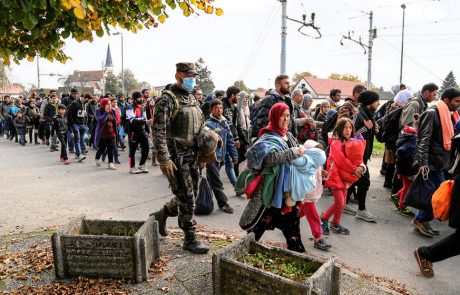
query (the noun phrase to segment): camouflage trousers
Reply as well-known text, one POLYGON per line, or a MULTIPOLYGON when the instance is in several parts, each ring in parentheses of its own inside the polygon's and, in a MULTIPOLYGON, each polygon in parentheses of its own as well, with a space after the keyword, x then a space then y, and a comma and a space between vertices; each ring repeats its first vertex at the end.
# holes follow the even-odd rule
POLYGON ((196 164, 195 157, 191 156, 187 157, 184 157, 182 163, 174 163, 178 169, 173 178, 168 178, 169 183, 173 193, 175 196, 169 202, 165 204, 163 208, 166 215, 171 217, 178 216, 178 224, 181 229, 185 231, 190 230, 194 231, 196 228, 196 222, 193 217, 194 217, 195 200, 198 190, 198 183, 199 177, 198 168, 196 164))

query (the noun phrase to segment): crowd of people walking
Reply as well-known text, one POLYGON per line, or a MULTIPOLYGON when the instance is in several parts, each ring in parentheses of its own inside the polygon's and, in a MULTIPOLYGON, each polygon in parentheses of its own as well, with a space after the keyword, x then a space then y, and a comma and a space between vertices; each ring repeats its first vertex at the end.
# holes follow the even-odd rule
POLYGON ((33 92, 25 98, 1 97, 0 135, 23 146, 29 144, 46 145, 52 153, 60 148, 60 159, 65 166, 70 164, 69 154, 75 154, 74 162, 81 163, 88 160, 89 149, 95 149, 94 163, 99 167, 107 158, 107 168, 114 171, 120 163, 120 152, 129 147, 128 172, 132 174, 149 173, 146 163, 150 156, 153 166, 159 165, 170 185, 175 198, 153 213, 158 222, 160 235, 167 236, 166 219, 177 215, 179 226, 185 232, 184 249, 199 254, 207 253, 208 248, 197 240, 195 233, 196 225, 193 210, 198 191, 199 173, 204 169, 220 210, 231 215, 235 211, 229 204, 220 173, 222 166, 236 194, 249 199, 240 219, 240 226, 260 239, 266 230, 280 229, 285 236, 288 249, 299 252, 306 251, 301 239, 300 220, 304 215, 310 226, 316 248, 326 251, 332 247, 323 237, 332 233, 350 236, 354 231, 342 223, 342 213, 350 214, 363 221, 375 223, 379 218, 367 209, 366 200, 370 185, 370 172, 367 165, 373 153, 374 139, 386 144, 380 173, 385 174, 384 190, 388 189, 389 199, 395 206, 395 212, 412 218, 409 223, 420 235, 432 237, 440 234, 430 223, 436 217, 431 207, 416 207, 409 198, 416 183, 429 198, 445 180, 453 179, 449 225, 456 229, 454 233, 430 246, 414 249, 414 255, 424 277, 434 276, 432 263, 460 254, 460 210, 458 202, 460 183, 460 123, 459 119, 460 91, 451 87, 438 94, 438 86, 432 83, 424 85, 415 95, 402 84, 394 88, 394 98, 380 106, 380 96, 359 83, 354 87, 352 95, 341 102, 341 89, 331 89, 329 98, 314 107, 312 95, 305 88, 292 91, 289 76, 279 75, 275 80, 274 88, 267 91, 248 93, 234 86, 204 96, 195 79, 196 73, 193 63, 177 63, 176 68, 176 82, 167 86, 159 97, 151 97, 148 89, 133 92, 130 97, 108 93, 101 97, 91 94, 80 95, 76 88, 59 98, 53 90, 44 99, 33 92), (330 193, 333 198, 329 208, 320 214, 315 204, 321 196, 330 193), (137 163, 135 157, 140 146, 140 159, 137 163), (410 208, 419 209, 416 215, 410 208), (432 185, 429 190, 424 182, 432 185))

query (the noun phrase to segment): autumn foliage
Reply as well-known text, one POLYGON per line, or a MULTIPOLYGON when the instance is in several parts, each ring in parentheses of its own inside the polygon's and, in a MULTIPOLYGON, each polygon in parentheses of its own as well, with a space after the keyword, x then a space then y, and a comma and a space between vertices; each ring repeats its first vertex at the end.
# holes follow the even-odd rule
POLYGON ((0 5, 0 59, 4 60, 5 64, 9 64, 12 60, 17 63, 26 57, 31 62, 37 55, 51 61, 58 60, 64 64, 69 57, 63 52, 64 40, 70 37, 80 42, 86 40, 91 42, 93 38, 93 31, 99 38, 117 26, 135 33, 140 29, 157 27, 159 23, 164 23, 168 17, 167 9, 181 9, 185 17, 200 11, 209 14, 215 14, 219 16, 223 14, 222 9, 213 6, 214 0, 75 0, 1 0, 0 5))

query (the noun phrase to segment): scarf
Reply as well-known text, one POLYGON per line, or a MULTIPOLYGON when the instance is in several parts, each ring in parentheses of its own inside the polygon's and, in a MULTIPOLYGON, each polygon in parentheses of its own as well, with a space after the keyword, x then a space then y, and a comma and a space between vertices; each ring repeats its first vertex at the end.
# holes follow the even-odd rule
POLYGON ((287 129, 281 129, 278 124, 280 118, 285 110, 289 109, 288 105, 284 103, 280 102, 274 104, 270 110, 268 118, 269 122, 268 126, 267 126, 259 130, 258 137, 260 138, 266 130, 267 131, 272 131, 277 133, 282 137, 284 137, 288 131, 288 127, 287 129))
POLYGON ((239 114, 239 119, 241 126, 244 131, 248 131, 250 126, 250 119, 249 115, 250 115, 249 107, 247 99, 248 94, 244 91, 240 91, 240 97, 237 103, 237 110, 239 114))
POLYGON ((459 118, 459 114, 456 112, 450 112, 450 111, 448 107, 445 103, 444 101, 440 100, 437 105, 438 111, 439 111, 440 119, 442 130, 443 143, 445 151, 450 151, 451 149, 452 142, 452 138, 454 135, 454 127, 452 123, 452 118, 456 122, 457 122, 459 118))

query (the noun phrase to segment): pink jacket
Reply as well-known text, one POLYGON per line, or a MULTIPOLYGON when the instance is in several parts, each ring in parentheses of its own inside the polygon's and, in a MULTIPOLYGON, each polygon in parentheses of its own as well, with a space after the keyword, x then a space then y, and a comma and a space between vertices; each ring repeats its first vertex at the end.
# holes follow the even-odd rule
POLYGON ((325 187, 340 189, 345 189, 350 185, 343 181, 340 177, 338 173, 339 169, 344 170, 351 173, 355 172, 358 167, 352 163, 349 159, 345 157, 344 153, 345 147, 339 139, 333 139, 330 145, 330 149, 329 156, 327 161, 326 170, 329 174, 328 178, 325 182, 325 187), (333 165, 331 169, 332 163, 333 165))

